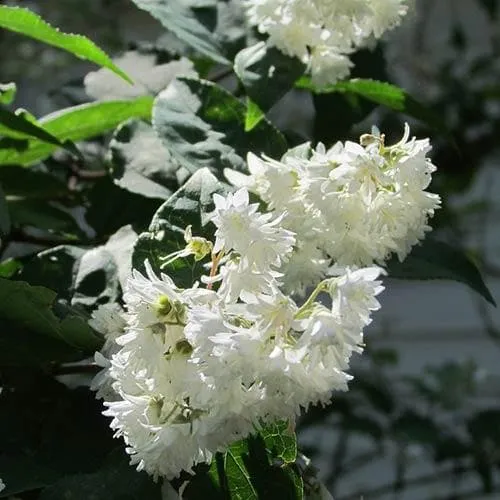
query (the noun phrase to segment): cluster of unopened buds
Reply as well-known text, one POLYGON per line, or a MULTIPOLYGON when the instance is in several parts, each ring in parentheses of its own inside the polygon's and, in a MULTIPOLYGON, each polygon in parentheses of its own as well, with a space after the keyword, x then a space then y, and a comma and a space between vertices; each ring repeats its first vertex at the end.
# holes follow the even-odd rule
POLYGON ((105 401, 105 414, 112 418, 111 426, 125 441, 133 463, 154 476, 171 478, 201 462, 209 462, 214 454, 272 421, 291 420, 312 404, 329 402, 335 390, 346 390, 350 376, 346 373, 352 354, 363 350, 363 330, 371 321, 371 313, 380 307, 377 297, 383 289, 378 277, 385 272, 379 266, 394 252, 402 259, 428 229, 427 221, 439 204, 439 197, 426 191, 434 167, 425 155, 430 149, 428 141, 410 140, 408 128, 401 142, 389 147, 378 132, 363 137, 360 143, 339 143, 327 150, 321 144, 314 150, 308 143, 290 151, 279 161, 249 155, 249 177, 227 173, 229 180, 239 185, 237 190, 224 196, 214 194, 211 221, 215 228, 213 241, 192 234, 190 226, 185 231, 186 248, 164 257, 165 269, 178 259, 194 259, 204 264, 206 273, 189 288, 181 289, 175 284, 175 276, 154 271, 147 261, 145 276, 134 269, 124 295, 125 311, 115 304, 102 305, 94 314, 92 325, 106 336, 106 343, 95 359, 105 369, 95 378, 93 387, 105 401), (259 205, 249 202, 249 190, 255 193, 267 204, 268 212, 259 211, 259 205))

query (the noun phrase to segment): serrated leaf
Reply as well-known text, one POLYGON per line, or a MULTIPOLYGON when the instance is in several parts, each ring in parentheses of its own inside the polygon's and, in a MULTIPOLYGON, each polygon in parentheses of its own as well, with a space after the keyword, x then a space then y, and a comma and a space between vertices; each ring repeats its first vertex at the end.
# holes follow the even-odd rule
POLYGON ((15 82, 8 82, 10 83, 0 84, 0 103, 6 105, 11 104, 15 97, 17 89, 15 82))
POLYGON ((275 47, 268 47, 264 41, 240 51, 235 58, 234 67, 235 72, 245 88, 247 94, 263 111, 267 111, 292 88, 295 82, 304 72, 307 67, 298 59, 287 56, 275 47))
POLYGON ((460 282, 470 287, 493 305, 497 304, 484 282, 479 271, 472 261, 461 251, 445 243, 428 238, 421 245, 415 247, 404 261, 400 263, 394 256, 386 265, 389 277, 400 279, 421 280, 450 280, 460 282))
POLYGON ((58 29, 51 26, 39 16, 28 9, 18 7, 0 6, 0 27, 12 31, 16 32, 69 52, 80 58, 88 60, 109 69, 128 82, 132 83, 129 77, 113 63, 104 51, 103 51, 87 38, 81 35, 69 34, 62 33, 58 29))
POLYGON ((438 115, 430 108, 420 103, 410 95, 403 89, 388 83, 370 79, 354 79, 346 81, 342 81, 335 84, 323 87, 317 87, 313 85, 309 76, 303 76, 295 83, 296 87, 312 91, 319 94, 326 93, 341 93, 361 97, 375 103, 406 114, 420 120, 446 135, 449 135, 448 128, 439 115, 438 115))
POLYGON ((178 186, 177 172, 178 166, 152 127, 143 121, 133 121, 122 124, 115 132, 109 146, 111 169, 111 174, 116 184, 122 188, 149 198, 157 198, 165 200, 169 198, 178 186))
MULTIPOLYGON (((221 482, 225 488, 228 498, 239 500, 255 500, 263 498, 277 498, 291 500, 301 500, 303 496, 303 484, 295 465, 291 463, 281 463, 282 457, 274 454, 273 450, 268 447, 262 436, 258 434, 233 444, 222 456, 222 469, 218 473, 223 475, 221 482)), ((267 433, 268 437, 274 434, 274 440, 278 435, 281 424, 277 424, 271 431, 267 433)), ((284 452, 290 458, 292 453, 284 452)), ((285 445, 284 450, 289 448, 285 445)))
POLYGON ((290 427, 290 423, 286 421, 278 421, 274 423, 266 425, 261 431, 260 434, 264 440, 266 447, 270 452, 272 456, 281 459, 285 463, 293 463, 297 457, 297 443, 295 433, 290 427))
POLYGON ((158 135, 179 164, 192 174, 199 168, 208 167, 214 173, 220 176, 224 168, 230 168, 246 172, 246 154, 251 151, 256 154, 265 153, 272 157, 281 157, 286 150, 286 143, 282 135, 264 118, 249 132, 245 132, 245 119, 247 107, 226 90, 210 82, 195 79, 179 78, 157 97, 153 109, 153 125, 158 135))
POLYGON ((197 10, 189 8, 189 3, 178 0, 133 0, 138 7, 148 12, 154 17, 160 21, 163 26, 173 33, 181 40, 199 52, 222 64, 227 64, 230 62, 222 55, 222 51, 218 41, 211 31, 206 27, 200 19, 207 15, 206 10, 212 10, 212 16, 215 15, 216 2, 206 2, 202 5, 204 11, 198 13, 200 14, 197 18, 197 10))
POLYGON ((16 134, 15 138, 19 138, 23 139, 28 138, 35 138, 43 142, 64 148, 73 155, 80 156, 79 152, 71 142, 63 142, 40 126, 28 120, 21 114, 17 114, 10 111, 1 105, 0 106, 0 134, 8 136, 10 130, 14 131, 16 134))
MULTIPOLYGON (((53 135, 63 142, 68 140, 74 142, 91 138, 113 129, 121 123, 131 118, 150 119, 153 100, 152 96, 145 96, 132 100, 99 102, 89 103, 64 109, 48 115, 40 119, 38 123, 49 133, 53 135)), ((9 148, 0 149, 0 165, 12 164, 29 165, 45 159, 55 151, 58 146, 35 140, 30 140, 24 150, 20 151, 13 146, 9 148)))
MULTIPOLYGON (((200 169, 191 177, 185 185, 181 188, 158 209, 153 218, 148 232, 142 233, 139 237, 134 249, 132 260, 134 268, 144 271, 144 263, 146 258, 157 272, 162 268, 162 258, 185 247, 184 232, 187 225, 191 225, 193 235, 213 238, 206 226, 208 219, 208 213, 213 210, 213 204, 212 197, 214 193, 224 194, 228 188, 214 177, 208 169, 200 169)), ((191 257, 183 259, 177 259, 162 270, 169 274, 179 287, 188 288, 192 286, 195 281, 200 279, 203 272, 202 262, 196 262, 191 257)))

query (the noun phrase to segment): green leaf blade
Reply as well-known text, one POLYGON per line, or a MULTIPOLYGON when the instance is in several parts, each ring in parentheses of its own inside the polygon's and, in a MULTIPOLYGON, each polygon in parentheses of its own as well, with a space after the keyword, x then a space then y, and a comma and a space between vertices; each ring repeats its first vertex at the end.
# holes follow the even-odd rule
MULTIPOLYGON (((209 29, 197 18, 195 9, 190 9, 187 3, 176 0, 133 0, 137 7, 148 12, 159 21, 166 28, 173 33, 181 40, 201 53, 222 64, 229 64, 229 62, 222 53, 221 47, 217 39, 209 29)), ((213 5, 206 5, 205 9, 215 8, 215 2, 212 2, 213 5)))
POLYGON ((445 243, 427 238, 423 244, 414 248, 410 254, 404 261, 400 262, 394 257, 386 264, 389 277, 400 279, 419 280, 450 280, 463 283, 479 294, 491 304, 496 306, 496 302, 483 280, 479 271, 472 261, 461 251, 445 243))
POLYGON ((68 34, 63 33, 49 25, 39 16, 28 9, 18 7, 0 6, 0 27, 12 31, 16 32, 72 53, 80 58, 88 60, 109 69, 128 82, 132 84, 132 81, 123 71, 114 64, 107 54, 91 41, 82 35, 68 34))
MULTIPOLYGON (((50 134, 58 138, 60 142, 69 141, 75 142, 91 138, 113 129, 121 123, 131 118, 150 119, 153 98, 149 95, 131 100, 117 101, 95 102, 67 108, 41 118, 38 123, 50 134)), ((13 147, 0 150, 0 165, 16 164, 28 166, 46 158, 56 150, 58 146, 37 140, 29 140, 26 150, 18 151, 13 147)))
POLYGON ((304 76, 296 82, 295 87, 308 90, 318 94, 335 93, 348 94, 363 98, 374 103, 381 105, 398 112, 404 113, 417 119, 427 124, 433 128, 448 136, 450 135, 448 128, 441 118, 431 109, 420 103, 403 89, 389 83, 370 79, 354 79, 319 88, 312 84, 310 77, 304 76))

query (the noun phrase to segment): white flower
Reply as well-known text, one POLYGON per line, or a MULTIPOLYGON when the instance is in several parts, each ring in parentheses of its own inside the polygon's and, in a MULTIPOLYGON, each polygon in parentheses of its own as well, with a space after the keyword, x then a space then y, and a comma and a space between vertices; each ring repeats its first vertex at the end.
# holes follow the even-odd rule
POLYGON ((267 43, 276 47, 287 55, 297 57, 308 65, 314 82, 321 86, 334 83, 348 75, 352 65, 348 56, 357 49, 369 43, 372 38, 379 38, 388 30, 399 24, 407 9, 404 0, 245 0, 249 22, 258 27, 259 31, 269 35, 267 43))
POLYGON ((88 323, 93 328, 104 335, 105 342, 100 352, 96 352, 94 358, 95 363, 103 369, 95 375, 91 383, 90 389, 96 392, 96 398, 108 401, 116 398, 116 394, 111 386, 113 381, 109 375, 110 361, 111 356, 117 352, 120 348, 116 341, 117 338, 122 335, 126 326, 126 315, 120 305, 115 303, 107 303, 99 306, 92 314, 91 318, 88 323))
POLYGON ((380 133, 362 136, 360 143, 339 142, 327 150, 321 143, 313 150, 308 143, 291 150, 279 161, 248 155, 249 177, 227 176, 232 180, 258 194, 277 218, 281 217, 281 225, 297 234, 293 255, 278 270, 284 274, 283 289, 291 293, 303 294, 306 289, 319 281, 330 263, 348 266, 369 266, 375 263, 383 264, 394 252, 401 261, 430 229, 428 221, 440 205, 440 196, 426 191, 436 168, 427 157, 430 147, 429 140, 410 139, 409 128, 406 124, 404 136, 397 144, 388 147, 380 133))
POLYGON ((3 479, 0 479, 0 492, 4 490, 6 487, 5 483, 1 480, 3 479))
POLYGON ((168 86, 171 81, 178 76, 193 77, 197 76, 191 61, 184 58, 163 64, 156 65, 156 56, 152 54, 144 54, 134 51, 130 51, 115 59, 114 63, 127 74, 133 81, 132 85, 105 68, 87 74, 84 80, 85 91, 92 99, 99 100, 131 99, 145 95, 155 95, 168 86))
MULTIPOLYGON (((206 289, 196 281, 191 288, 179 289, 170 276, 155 273, 149 263, 145 263, 145 276, 134 269, 125 289, 126 323, 123 335, 117 338, 119 349, 109 360, 99 355, 95 359, 106 366, 114 392, 105 403, 116 437, 124 438, 132 464, 154 476, 175 477, 183 470, 190 472, 197 463, 210 461, 214 454, 269 422, 293 418, 309 405, 328 402, 334 390, 346 390, 350 376, 346 373, 352 353, 362 351, 363 328, 370 322, 370 314, 379 307, 376 297, 381 291, 378 268, 356 269, 331 268, 328 272, 336 275, 321 282, 300 308, 291 297, 280 291, 282 275, 279 271, 295 243, 293 233, 281 227, 285 216, 258 212, 256 205, 250 205, 248 193, 243 189, 224 198, 214 194, 215 208, 212 219, 217 228, 215 245, 203 240, 202 249, 213 249, 210 263, 206 289), (317 302, 321 293, 330 294, 332 305, 329 309, 317 302)), ((315 269, 315 280, 327 271, 328 259, 322 259, 317 248, 316 253, 306 250, 319 261, 307 269, 315 269)), ((168 259, 186 258, 188 254, 182 251, 168 259)))

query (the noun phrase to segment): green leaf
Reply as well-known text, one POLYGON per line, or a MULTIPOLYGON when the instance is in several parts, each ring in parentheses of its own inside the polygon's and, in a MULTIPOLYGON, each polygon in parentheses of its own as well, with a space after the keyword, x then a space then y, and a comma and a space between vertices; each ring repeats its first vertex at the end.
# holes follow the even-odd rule
POLYGON ((149 198, 168 199, 177 188, 179 183, 176 174, 178 166, 152 127, 147 123, 140 121, 133 121, 122 124, 115 132, 112 140, 109 145, 112 176, 116 185, 122 188, 149 198))
POLYGON ((105 463, 96 472, 85 474, 78 474, 65 477, 55 482, 41 493, 39 500, 59 500, 63 499, 80 500, 162 500, 161 483, 155 482, 144 472, 138 472, 128 464, 129 458, 123 449, 119 449, 112 453, 105 463))
POLYGON ((472 261, 461 251, 445 243, 428 238, 420 246, 416 246, 404 261, 400 263, 394 256, 386 265, 389 277, 400 279, 421 280, 451 280, 460 282, 465 284, 478 293, 490 303, 496 305, 495 301, 483 280, 479 271, 472 261))
MULTIPOLYGON (((63 142, 68 140, 74 142, 91 138, 113 129, 121 123, 131 118, 150 119, 153 100, 152 96, 145 96, 133 100, 119 101, 94 102, 64 109, 41 118, 38 123, 48 132, 63 142)), ((0 149, 0 165, 12 164, 29 165, 45 159, 56 150, 58 146, 35 140, 28 141, 26 150, 20 151, 14 147, 0 149)))
MULTIPOLYGON (((186 225, 192 225, 193 236, 213 237, 213 232, 206 226, 208 222, 208 215, 213 209, 213 202, 212 198, 214 193, 224 194, 229 188, 214 177, 208 169, 200 169, 191 177, 185 185, 181 188, 158 209, 153 218, 148 232, 141 234, 135 246, 132 259, 133 267, 142 271, 144 270, 144 263, 146 258, 157 273, 161 268, 162 262, 161 258, 166 256, 185 247, 184 232, 186 225)), ((195 262, 193 258, 189 257, 184 259, 178 259, 162 270, 170 275, 179 287, 188 288, 204 273, 202 262, 195 262)))
POLYGON ((270 452, 272 456, 280 459, 285 463, 294 463, 297 457, 297 443, 295 433, 291 428, 289 422, 285 421, 279 421, 267 425, 261 430, 260 434, 264 440, 266 447, 270 452))
MULTIPOLYGON (((61 320, 54 313, 56 293, 48 288, 37 286, 32 286, 26 282, 9 280, 0 278, 0 316, 4 322, 0 333, 2 348, 0 352, 1 357, 10 355, 3 352, 7 346, 21 343, 24 350, 29 351, 36 346, 24 343, 22 332, 27 332, 31 338, 36 335, 43 336, 45 340, 60 348, 66 354, 72 354, 76 357, 85 353, 90 354, 101 348, 102 341, 87 324, 85 320, 75 315, 68 314, 61 320), (15 335, 16 330, 18 335, 21 333, 20 338, 15 335), (7 322, 8 329, 4 323, 7 322)), ((25 362, 20 356, 19 362, 25 362)), ((65 313, 71 312, 66 309, 65 313)))
POLYGON ((8 200, 8 207, 11 218, 11 223, 13 227, 20 227, 29 226, 55 233, 73 236, 76 242, 78 236, 84 236, 84 233, 73 216, 69 213, 54 205, 49 204, 47 201, 35 199, 14 199, 8 200))
POLYGON ((46 199, 67 197, 74 195, 62 181, 50 174, 28 168, 23 168, 18 166, 6 165, 0 168, 0 183, 8 197, 46 199))
POLYGON ((0 278, 10 278, 15 274, 23 268, 22 264, 20 261, 13 258, 8 258, 0 263, 0 278))
POLYGON ((187 500, 252 500, 272 498, 299 500, 303 499, 303 482, 295 463, 297 456, 297 447, 295 435, 289 428, 287 422, 277 422, 263 428, 259 434, 237 442, 231 445, 226 452, 217 454, 208 470, 199 470, 184 490, 183 497, 187 500))
POLYGON ((87 308, 93 308, 99 304, 118 300, 131 272, 132 253, 134 245, 137 239, 137 235, 130 226, 124 226, 111 236, 106 244, 86 250, 75 246, 63 245, 40 252, 25 262, 24 266, 17 279, 27 281, 31 284, 45 286, 57 292, 58 296, 73 306, 87 308))
MULTIPOLYGON (((76 474, 86 474, 100 471, 107 456, 118 445, 112 436, 108 423, 101 415, 102 403, 96 401, 93 394, 86 388, 70 389, 57 382, 52 378, 28 367, 2 367, 2 385, 4 389, 0 395, 0 438, 2 445, 0 452, 0 469, 7 488, 0 493, 0 498, 16 496, 21 493, 49 486, 65 476, 76 474)), ((124 457, 124 450, 120 450, 124 457)), ((37 499, 40 492, 36 492, 37 499)))
POLYGON ((5 84, 0 84, 0 104, 7 105, 11 104, 15 97, 17 89, 15 82, 10 82, 5 84))
POLYGON ((238 77, 243 84, 247 94, 263 111, 267 111, 284 95, 293 88, 295 81, 305 72, 305 65, 298 59, 287 56, 275 47, 268 47, 265 42, 260 42, 252 46, 245 48, 237 54, 234 64, 234 69, 238 77))
POLYGON ((245 132, 249 132, 259 124, 262 119, 264 119, 265 115, 258 105, 249 98, 247 98, 247 109, 245 117, 245 132))
POLYGON ((16 279, 28 282, 32 285, 47 287, 57 293, 58 297, 63 299, 69 302, 73 296, 75 286, 74 282, 77 275, 82 257, 87 251, 76 246, 65 245, 61 245, 50 249, 42 251, 30 258, 24 261, 24 265, 16 279))
POLYGON ((356 97, 360 97, 398 112, 401 112, 420 120, 446 135, 449 135, 448 128, 439 115, 438 115, 430 108, 423 105, 416 100, 404 90, 394 85, 384 82, 368 79, 354 79, 347 81, 342 81, 335 84, 320 88, 313 85, 309 76, 303 76, 295 83, 296 87, 312 91, 319 94, 328 93, 339 93, 356 97))
POLYGON ((207 167, 220 177, 224 168, 231 168, 246 172, 246 154, 251 151, 256 154, 265 153, 272 157, 281 157, 287 147, 283 136, 265 118, 249 132, 245 132, 246 105, 223 88, 207 81, 184 78, 179 78, 157 97, 153 109, 153 125, 157 133, 173 156, 189 175, 200 168, 207 167))
POLYGON ((81 155, 72 142, 63 142, 53 135, 48 132, 43 128, 25 118, 22 113, 18 114, 11 112, 0 104, 0 134, 9 136, 9 131, 13 131, 16 133, 15 138, 35 138, 43 142, 51 144, 65 149, 77 156, 81 155))
POLYGON ((72 53, 80 58, 88 60, 109 69, 122 78, 131 83, 133 82, 121 69, 117 67, 107 55, 91 41, 82 35, 66 34, 51 26, 47 23, 39 16, 28 9, 16 7, 0 6, 0 27, 16 32, 72 53))
POLYGON ((94 229, 101 239, 107 239, 124 225, 131 224, 136 232, 140 233, 148 228, 152 216, 161 204, 161 200, 149 198, 136 194, 116 186, 109 177, 105 177, 93 183, 92 187, 87 194, 87 198, 90 205, 85 215, 87 223, 94 229))
POLYGON ((10 233, 11 221, 8 206, 5 195, 0 183, 0 237, 6 236, 10 233))
MULTIPOLYGON (((211 31, 203 23, 204 18, 212 18, 216 13, 216 1, 208 1, 202 2, 200 9, 193 8, 189 8, 189 2, 177 0, 133 0, 138 7, 148 12, 154 17, 160 21, 163 26, 173 33, 181 40, 199 52, 222 64, 229 64, 229 62, 222 54, 220 45, 218 41, 211 31)), ((196 2, 193 2, 193 7, 196 7, 196 2)))

